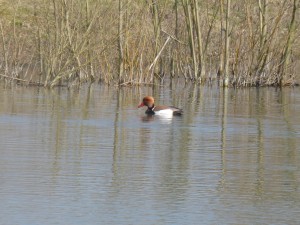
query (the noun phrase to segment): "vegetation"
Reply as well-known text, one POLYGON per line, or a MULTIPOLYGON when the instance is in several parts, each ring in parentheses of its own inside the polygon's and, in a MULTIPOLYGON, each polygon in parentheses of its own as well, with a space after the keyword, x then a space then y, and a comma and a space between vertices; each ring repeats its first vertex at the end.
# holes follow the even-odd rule
POLYGON ((78 85, 85 82, 103 82, 108 84, 127 85, 151 84, 155 82, 162 82, 166 78, 182 77, 187 81, 206 83, 215 80, 224 86, 238 86, 295 85, 299 78, 300 60, 299 0, 166 0, 162 1, 154 0, 135 1, 131 0, 13 0, 1 0, 0 8, 0 78, 8 82, 12 81, 24 84, 41 85, 48 87, 60 85, 78 85))

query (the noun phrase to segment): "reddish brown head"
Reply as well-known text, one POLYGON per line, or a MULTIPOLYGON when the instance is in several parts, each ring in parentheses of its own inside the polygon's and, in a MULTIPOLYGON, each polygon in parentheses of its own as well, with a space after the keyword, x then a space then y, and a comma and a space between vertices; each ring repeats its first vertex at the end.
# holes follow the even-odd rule
POLYGON ((147 97, 144 97, 142 102, 139 106, 138 104, 138 108, 145 106, 149 107, 147 108, 152 108, 154 104, 154 98, 150 96, 145 96, 147 97))

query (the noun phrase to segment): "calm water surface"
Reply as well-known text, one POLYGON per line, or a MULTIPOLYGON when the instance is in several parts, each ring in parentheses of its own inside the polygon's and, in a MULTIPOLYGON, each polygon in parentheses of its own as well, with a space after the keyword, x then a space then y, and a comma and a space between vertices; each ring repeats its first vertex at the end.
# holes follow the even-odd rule
POLYGON ((275 89, 271 88, 230 90, 224 90, 217 87, 204 87, 182 86, 146 88, 120 88, 94 85, 77 90, 59 89, 48 90, 43 88, 7 87, 0 85, 0 225, 50 225, 115 224, 249 224, 300 224, 300 88, 275 89), (170 120, 157 117, 145 118, 144 109, 136 109, 142 97, 149 94, 153 95, 159 103, 182 107, 186 113, 181 117, 177 117, 170 120))

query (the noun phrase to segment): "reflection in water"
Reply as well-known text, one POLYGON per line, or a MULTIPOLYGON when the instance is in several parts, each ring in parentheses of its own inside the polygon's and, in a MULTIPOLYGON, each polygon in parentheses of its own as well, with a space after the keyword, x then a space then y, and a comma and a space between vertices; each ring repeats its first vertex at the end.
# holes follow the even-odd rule
POLYGON ((0 189, 1 213, 0 224, 173 224, 216 224, 297 224, 300 207, 299 180, 300 176, 299 139, 300 123, 298 113, 300 109, 300 93, 298 89, 244 89, 238 90, 191 86, 180 86, 173 84, 172 90, 158 86, 141 88, 117 89, 111 87, 94 85, 77 90, 57 89, 50 90, 18 87, 0 88, 0 189), (186 114, 180 117, 165 118, 145 115, 143 111, 135 109, 143 95, 152 95, 161 103, 181 106, 186 114))
POLYGON ((149 122, 154 121, 155 117, 154 115, 144 115, 146 116, 142 116, 141 119, 142 122, 149 122))
POLYGON ((176 115, 175 117, 171 116, 167 116, 155 115, 146 115, 141 117, 141 121, 146 122, 158 121, 163 124, 171 124, 172 122, 172 120, 176 120, 177 119, 176 115))
MULTIPOLYGON (((235 204, 240 209, 239 214, 229 216, 231 220, 234 216, 234 220, 245 217, 251 223, 253 218, 249 212, 253 213, 254 206, 258 205, 261 211, 257 211, 253 216, 260 217, 260 215, 271 213, 274 210, 281 204, 285 204, 290 211, 286 215, 292 216, 299 204, 300 196, 298 191, 299 181, 299 172, 298 161, 296 156, 299 149, 296 147, 297 139, 291 138, 289 130, 294 129, 290 127, 291 123, 288 121, 293 120, 296 125, 300 121, 295 121, 291 113, 287 118, 281 110, 281 106, 275 106, 273 102, 268 99, 268 92, 263 94, 257 91, 256 101, 250 101, 255 95, 248 90, 248 93, 242 93, 239 97, 237 92, 232 95, 234 101, 226 103, 226 94, 224 94, 224 119, 222 125, 222 177, 219 189, 222 196, 223 204, 235 204), (243 104, 243 107, 238 107, 242 100, 251 104, 243 104), (241 199, 233 203, 231 198, 241 199), (293 199, 293 203, 289 204, 287 199, 293 199), (287 202, 281 202, 285 198, 287 202), (264 210, 266 206, 269 210, 264 210), (233 108, 229 107, 233 104, 233 108), (296 206, 292 205, 296 202, 296 206)), ((273 218, 267 223, 289 223, 294 220, 286 220, 273 215, 273 218)), ((286 106, 292 106, 294 102, 285 102, 286 106)), ((281 105, 283 100, 279 100, 281 105)), ((289 114, 293 111, 288 110, 289 114)), ((264 221, 265 217, 260 220, 264 221)))

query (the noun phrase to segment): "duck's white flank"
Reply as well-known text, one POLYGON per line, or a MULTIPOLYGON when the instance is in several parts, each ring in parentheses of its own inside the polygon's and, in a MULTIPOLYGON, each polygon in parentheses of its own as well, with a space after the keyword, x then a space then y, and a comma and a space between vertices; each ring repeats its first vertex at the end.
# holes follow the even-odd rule
POLYGON ((171 109, 165 109, 163 110, 155 111, 155 115, 167 117, 173 117, 173 112, 175 112, 171 109))

